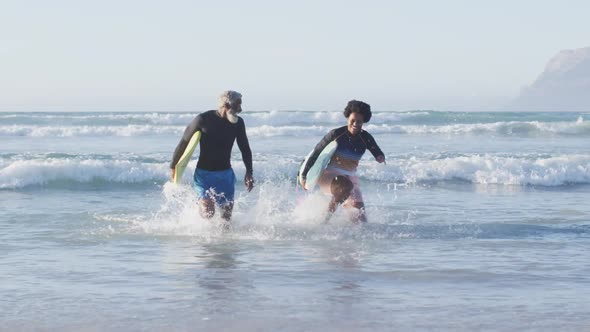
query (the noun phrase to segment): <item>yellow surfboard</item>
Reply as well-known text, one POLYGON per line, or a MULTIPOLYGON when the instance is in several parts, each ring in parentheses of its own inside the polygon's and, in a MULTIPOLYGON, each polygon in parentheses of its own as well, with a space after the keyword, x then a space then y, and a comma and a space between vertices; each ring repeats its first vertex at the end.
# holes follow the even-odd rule
POLYGON ((197 130, 193 135, 190 140, 181 157, 175 167, 175 172, 173 181, 175 184, 179 184, 181 182, 183 174, 192 156, 194 151, 198 144, 201 137, 201 132, 197 130))

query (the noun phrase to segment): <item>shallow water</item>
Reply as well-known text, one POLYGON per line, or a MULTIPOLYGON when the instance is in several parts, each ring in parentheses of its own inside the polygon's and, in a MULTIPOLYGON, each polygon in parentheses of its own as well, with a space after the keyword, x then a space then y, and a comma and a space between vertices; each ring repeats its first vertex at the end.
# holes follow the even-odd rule
MULTIPOLYGON (((590 131, 582 113, 461 113, 426 112, 376 113, 368 128, 387 155, 388 165, 379 165, 366 153, 359 170, 369 218, 368 225, 351 225, 347 211, 339 210, 328 224, 321 224, 328 199, 320 194, 304 194, 293 185, 298 164, 325 132, 343 123, 340 113, 312 112, 244 112, 254 156, 256 189, 248 194, 239 180, 233 229, 226 233, 220 229, 218 216, 210 221, 200 219, 190 187, 167 184, 169 158, 184 128, 194 114, 162 113, 0 113, 0 276, 0 330, 178 330, 221 329, 244 330, 451 330, 455 331, 488 330, 586 330, 590 324, 590 206, 590 153, 587 142, 590 131)), ((232 163, 240 180, 245 171, 236 147, 232 163)))

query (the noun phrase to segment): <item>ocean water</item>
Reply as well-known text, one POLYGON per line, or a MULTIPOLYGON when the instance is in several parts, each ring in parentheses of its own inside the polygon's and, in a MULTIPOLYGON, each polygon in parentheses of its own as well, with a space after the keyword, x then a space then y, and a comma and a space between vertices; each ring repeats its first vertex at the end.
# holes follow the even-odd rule
MULTIPOLYGON (((377 112, 364 128, 372 134, 386 155, 387 165, 377 164, 367 152, 358 168, 369 221, 366 225, 350 224, 348 211, 339 209, 329 224, 321 224, 329 198, 317 193, 306 193, 294 186, 298 164, 326 132, 346 122, 340 112, 247 111, 243 113, 254 157, 255 189, 247 194, 242 181, 238 181, 233 230, 222 232, 219 218, 201 220, 189 182, 196 162, 192 161, 180 187, 168 182, 170 157, 184 129, 195 113, 0 113, 0 330, 130 330, 352 331, 399 330, 589 331, 590 323, 590 113, 377 112)), ((231 160, 239 180, 244 177, 244 167, 236 145, 231 160)))

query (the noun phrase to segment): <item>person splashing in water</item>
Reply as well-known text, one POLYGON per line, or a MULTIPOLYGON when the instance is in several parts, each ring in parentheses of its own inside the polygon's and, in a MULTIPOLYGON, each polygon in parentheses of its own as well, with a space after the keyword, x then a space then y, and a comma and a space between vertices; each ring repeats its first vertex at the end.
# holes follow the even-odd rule
POLYGON ((246 168, 246 172, 244 180, 247 191, 251 191, 254 185, 252 163, 252 154, 246 133, 244 120, 237 115, 242 111, 242 95, 234 91, 225 91, 219 98, 218 109, 205 112, 195 117, 187 127, 174 152, 171 164, 172 179, 174 179, 175 166, 181 157, 193 134, 201 130, 200 149, 200 154, 194 174, 194 181, 193 186, 196 192, 199 203, 201 215, 205 218, 213 218, 216 203, 222 210, 222 217, 225 221, 224 228, 229 228, 233 209, 236 177, 230 163, 231 151, 236 140, 246 168))
POLYGON ((361 101, 350 100, 343 113, 347 121, 347 125, 332 130, 324 136, 314 149, 305 167, 300 175, 303 185, 309 170, 325 147, 333 141, 337 142, 338 146, 326 169, 319 179, 318 183, 322 191, 332 196, 328 209, 328 219, 340 204, 344 204, 345 207, 355 208, 359 210, 353 222, 367 222, 365 207, 356 172, 359 162, 367 149, 371 152, 378 163, 385 163, 385 157, 372 135, 362 129, 363 124, 369 122, 372 116, 370 105, 361 101))

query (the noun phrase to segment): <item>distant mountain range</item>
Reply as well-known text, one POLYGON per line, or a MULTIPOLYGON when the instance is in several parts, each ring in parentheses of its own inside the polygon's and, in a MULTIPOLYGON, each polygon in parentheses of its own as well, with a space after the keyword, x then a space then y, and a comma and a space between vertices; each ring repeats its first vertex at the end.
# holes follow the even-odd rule
POLYGON ((590 47, 571 50, 564 50, 560 52, 551 59, 546 66, 542 74, 529 86, 523 88, 520 94, 513 102, 513 107, 523 111, 590 111, 590 47))

